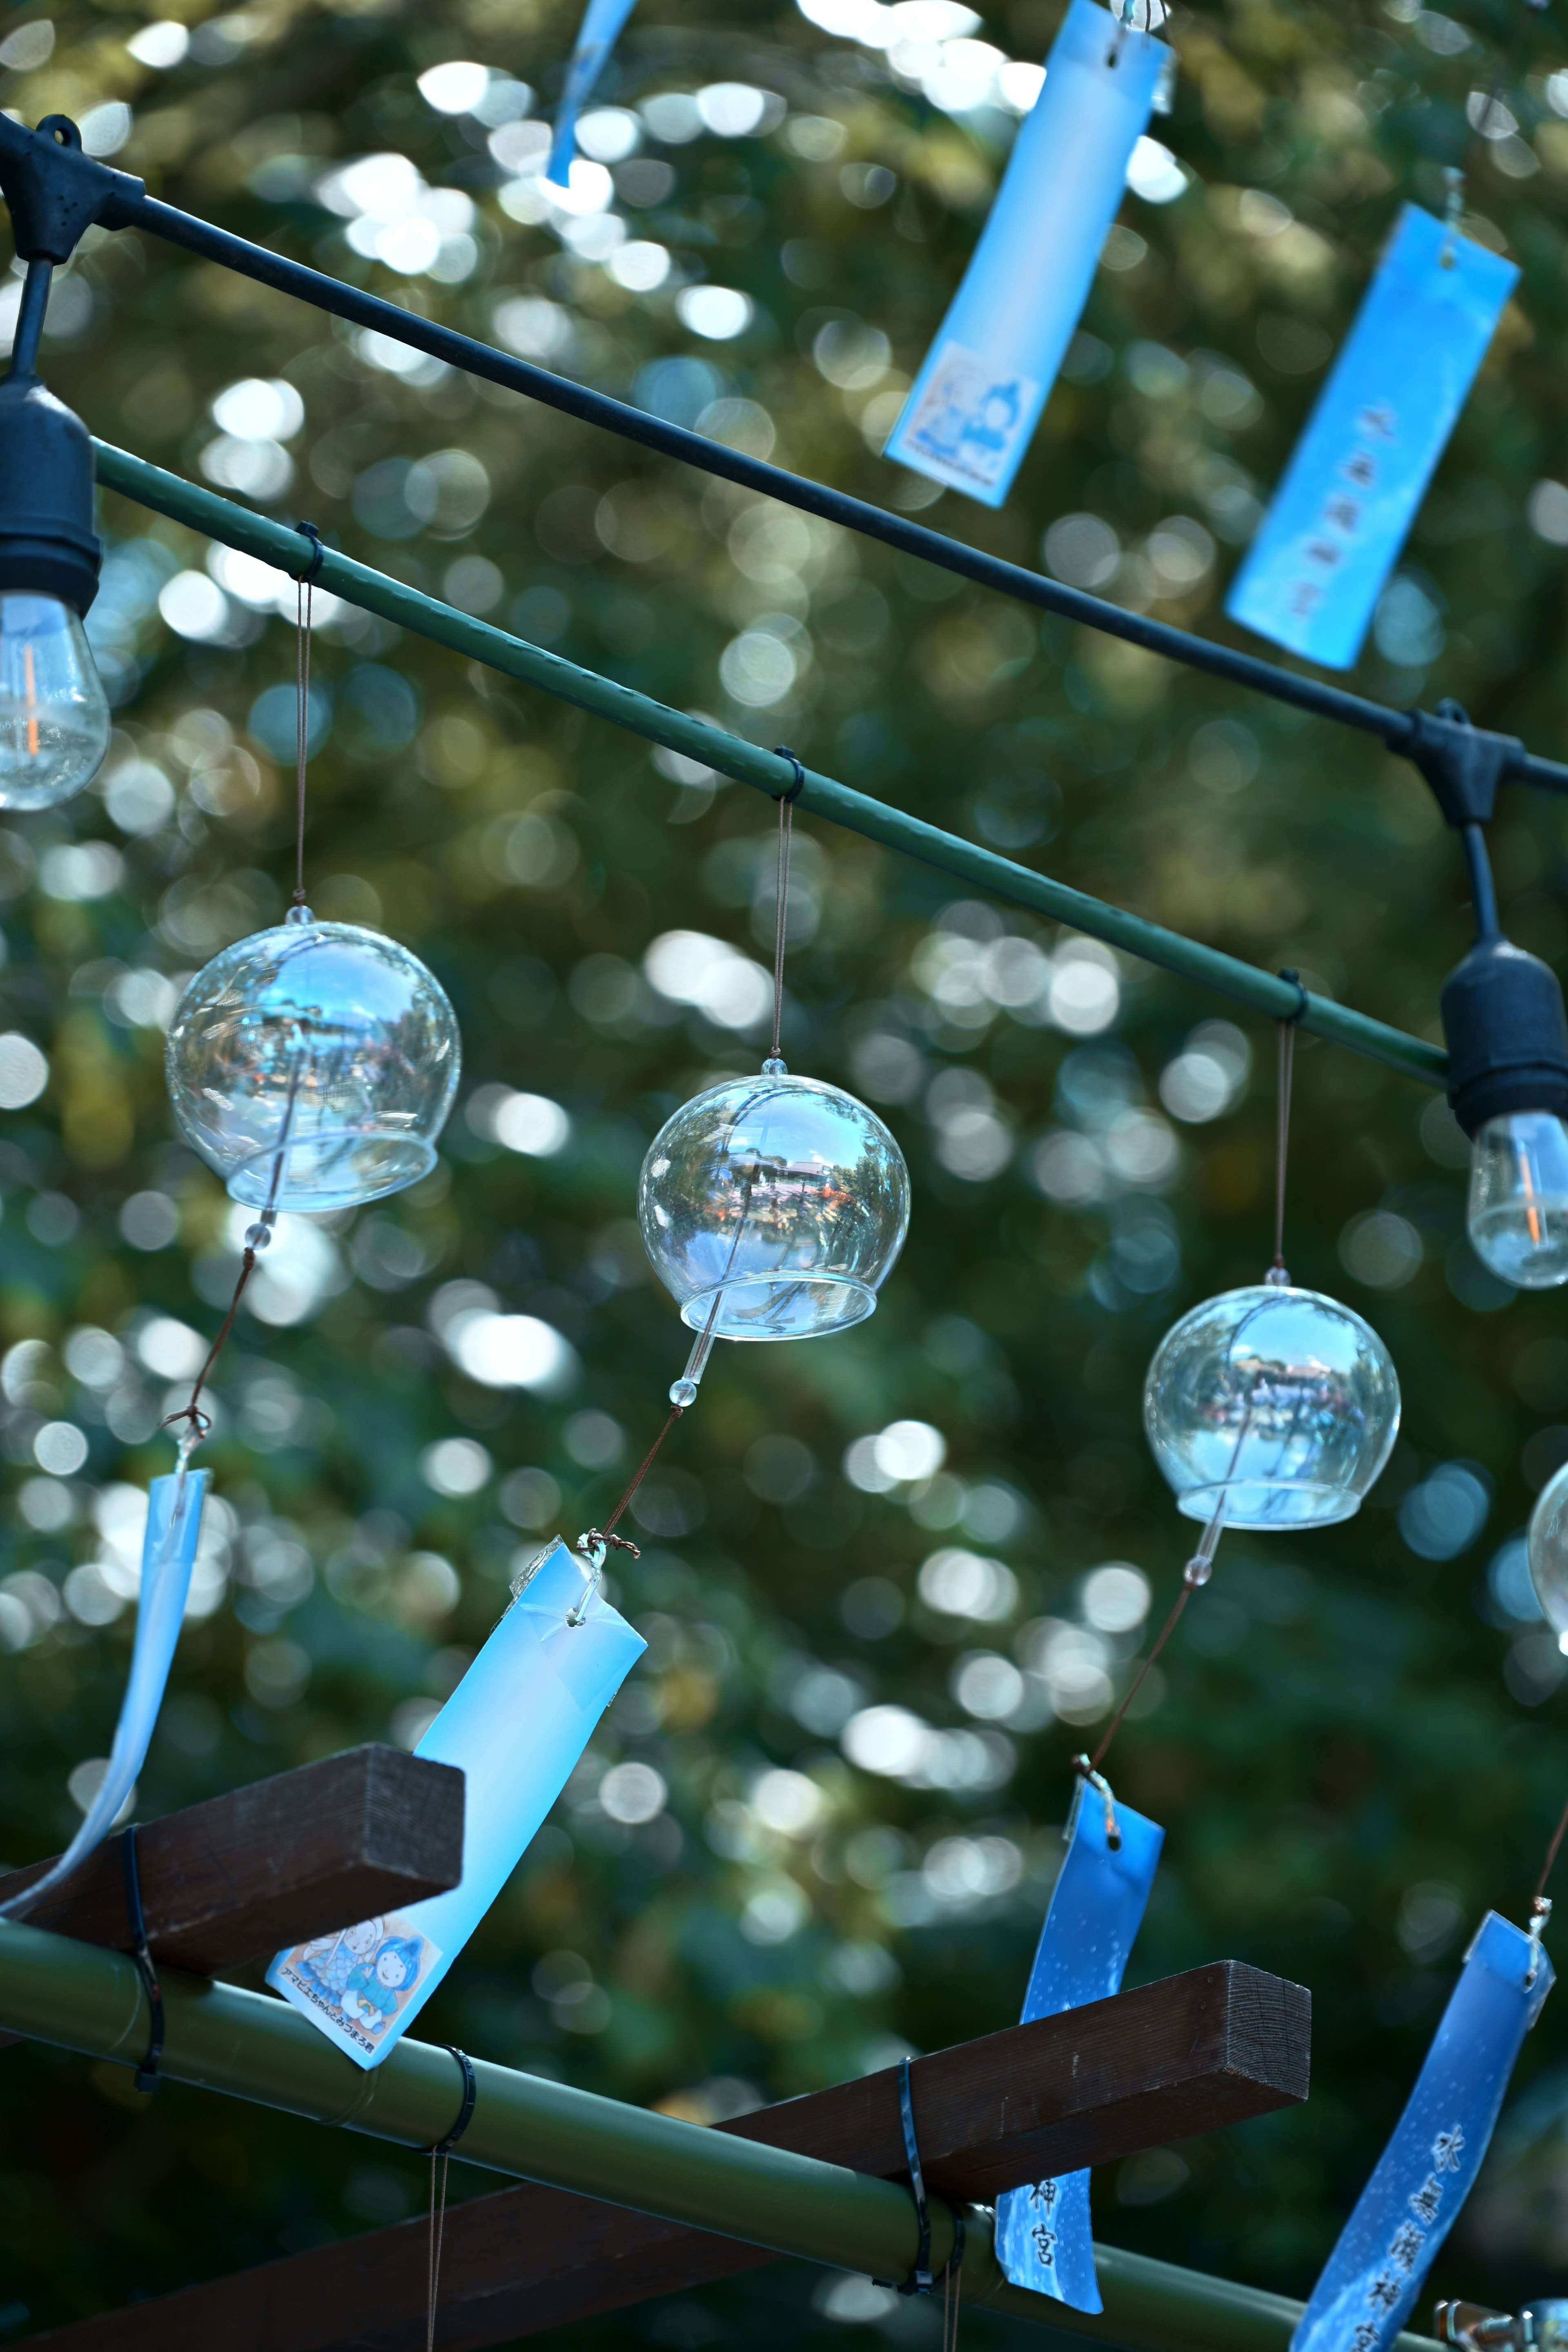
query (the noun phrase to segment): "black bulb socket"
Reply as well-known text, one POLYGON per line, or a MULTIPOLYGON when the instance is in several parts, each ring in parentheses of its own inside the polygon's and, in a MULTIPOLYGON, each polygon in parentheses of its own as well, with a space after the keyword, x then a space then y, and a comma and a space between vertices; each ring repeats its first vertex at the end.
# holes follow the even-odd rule
POLYGON ((1479 941, 1444 984, 1440 1010, 1449 1056, 1448 1102, 1465 1133, 1472 1139, 1494 1118, 1530 1110, 1568 1119, 1568 1023, 1562 987, 1549 965, 1499 936, 1479 941))
POLYGON ((29 373, 0 381, 0 591, 54 596, 85 617, 98 591, 101 548, 94 529, 94 470, 90 439, 80 419, 29 373))

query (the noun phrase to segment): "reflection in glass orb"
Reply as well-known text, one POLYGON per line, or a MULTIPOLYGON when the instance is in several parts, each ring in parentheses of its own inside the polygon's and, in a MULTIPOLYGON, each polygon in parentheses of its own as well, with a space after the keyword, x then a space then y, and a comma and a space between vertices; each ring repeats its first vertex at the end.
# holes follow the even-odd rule
POLYGON ((167 1038, 166 1077, 176 1117, 185 1137, 225 1180, 234 1199, 257 1207, 322 1212, 349 1208, 400 1190, 427 1172, 459 1077, 460 1041, 451 1004, 425 965, 397 941, 357 926, 322 921, 296 907, 284 924, 236 942, 193 977, 176 1008, 167 1038))
POLYGON ((877 1291, 899 1255, 908 1230, 910 1189, 903 1154, 881 1120, 856 1098, 825 1083, 788 1075, 782 1063, 755 1078, 734 1079, 692 1098, 667 1122, 647 1153, 639 1181, 638 1219, 650 1261, 693 1329, 705 1330, 718 1297, 711 1336, 743 1340, 777 1340, 814 1336, 851 1327, 874 1312, 877 1291))
POLYGON ((1531 1517, 1527 1540, 1528 1560, 1531 1581, 1544 1617, 1560 1637, 1568 1637, 1568 1465, 1563 1465, 1542 1490, 1531 1517))
POLYGON ((1381 1339, 1357 1314, 1323 1294, 1271 1283, 1225 1293, 1196 1307, 1164 1337, 1150 1368, 1144 1391, 1144 1426, 1156 1460, 1184 1516, 1206 1522, 1223 1504, 1226 1526, 1263 1529, 1330 1525, 1352 1516, 1387 1460, 1398 1429, 1401 1399, 1394 1363, 1381 1339))

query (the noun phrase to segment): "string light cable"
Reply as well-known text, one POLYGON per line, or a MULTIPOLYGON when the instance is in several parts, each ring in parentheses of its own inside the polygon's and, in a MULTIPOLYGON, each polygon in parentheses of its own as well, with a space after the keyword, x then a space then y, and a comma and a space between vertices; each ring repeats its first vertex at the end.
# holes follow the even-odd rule
MULTIPOLYGON (((839 490, 805 479, 427 320, 148 195, 142 181, 87 156, 68 119, 50 116, 34 131, 0 114, 0 191, 11 210, 16 254, 31 267, 63 266, 87 227, 141 231, 578 419, 945 569, 998 593, 1087 625, 1219 678, 1373 735, 1420 767, 1456 756, 1441 722, 1424 713, 1399 710, 1144 615, 976 549, 839 490)), ((1568 793, 1568 765, 1540 758, 1513 738, 1488 733, 1502 776, 1568 793)))

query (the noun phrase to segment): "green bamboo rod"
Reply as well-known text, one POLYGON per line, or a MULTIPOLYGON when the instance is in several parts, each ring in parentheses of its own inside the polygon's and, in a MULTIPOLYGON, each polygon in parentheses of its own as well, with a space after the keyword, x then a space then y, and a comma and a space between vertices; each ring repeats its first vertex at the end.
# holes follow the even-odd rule
MULTIPOLYGON (((1291 1016, 1300 1001, 1293 984, 935 827, 809 770, 796 805, 955 877, 986 894, 1066 924, 1271 1019, 1291 1016)), ((695 760, 774 799, 795 782, 793 768, 774 753, 666 706, 459 611, 330 549, 317 574, 318 584, 347 602, 695 760)), ((138 503, 286 572, 301 572, 312 550, 299 532, 102 442, 93 442, 99 481, 138 503)), ((1447 1057, 1441 1047, 1310 992, 1300 1025, 1432 1087, 1446 1085, 1447 1057)))
MULTIPOLYGON (((459 2150, 465 2161, 868 2276, 904 2278, 913 2267, 917 2231, 910 2190, 881 2179, 476 2060, 477 2102, 459 2150)), ((168 2078, 412 2147, 427 2148, 453 2127, 461 2103, 462 2083, 450 2052, 405 2038, 374 2070, 362 2070, 286 2002, 166 1969, 159 1971, 166 2021, 162 2071, 168 2078)), ((1105 2309, 1100 2316, 1079 2313, 1005 2283, 995 2263, 988 2216, 968 2208, 962 2302, 1134 2352, 1287 2352, 1300 2304, 1112 2248, 1095 2249, 1105 2309)), ((0 1921, 0 2028, 97 2059, 135 2067, 148 2049, 151 2019, 142 1981, 129 1957, 9 1921, 0 1921)), ((931 2199, 933 2267, 940 2271, 953 2247, 952 2209, 931 2199)), ((1435 2352, 1425 2339, 1405 2334, 1391 2352, 1435 2352)))

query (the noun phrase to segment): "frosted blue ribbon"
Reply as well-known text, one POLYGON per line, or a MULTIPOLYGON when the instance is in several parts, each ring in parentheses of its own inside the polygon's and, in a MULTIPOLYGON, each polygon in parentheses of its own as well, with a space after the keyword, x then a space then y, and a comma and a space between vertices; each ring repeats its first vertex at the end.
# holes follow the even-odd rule
POLYGON ((1332 668, 1349 668, 1357 659, 1374 610, 1519 275, 1518 268, 1417 207, 1406 205, 1226 604, 1229 616, 1301 656, 1332 668))
MULTIPOLYGON (((1118 1993, 1129 1956, 1142 1918, 1163 1844, 1163 1830, 1117 1801, 1113 1809, 1121 1848, 1110 1845, 1104 1802, 1080 1780, 1069 1834, 1071 1842, 1044 1922, 1022 2014, 1023 2023, 1068 2011, 1118 1993)), ((1010 2190, 996 2200, 994 2243, 998 2261, 1010 2282, 1089 2313, 1102 2310, 1093 2258, 1088 2169, 1010 2190)))
POLYGON ((157 1720, 183 1620, 196 1551, 209 1471, 184 1469, 151 1483, 132 1662, 107 1769, 76 1836, 47 1874, 0 1908, 0 1916, 23 1916, 44 1894, 65 1879, 105 1836, 133 1793, 157 1720))
POLYGON ((636 0, 589 0, 568 68, 563 95, 557 109, 546 177, 557 185, 567 185, 574 152, 577 118, 588 99, 631 12, 636 0))
POLYGON ((1004 503, 1082 312, 1104 242, 1122 199, 1131 152, 1145 130, 1171 51, 1152 36, 1119 23, 1095 0, 1072 0, 1049 55, 1041 94, 1021 127, 1003 181, 965 275, 885 449, 885 456, 994 508, 1004 503))
POLYGON ((265 1979, 362 2066, 376 2066, 401 2037, 461 1952, 556 1801, 611 1699, 647 1643, 596 1590, 584 1597, 584 1567, 556 1538, 551 1544, 416 1748, 416 1755, 457 1766, 466 1775, 463 1871, 459 1886, 373 1922, 346 1923, 343 1933, 278 1954, 265 1979), (391 1956, 390 1983, 376 1978, 383 1952, 391 1956), (358 1966, 321 1948, 335 1942, 358 1966))
POLYGON ((1519 2049, 1554 1980, 1551 1963, 1523 1932, 1489 1912, 1475 1938, 1406 2108, 1338 2242, 1292 2338, 1292 2352, 1384 2352, 1411 2314, 1432 2261, 1456 2220, 1485 2156, 1519 2049))

